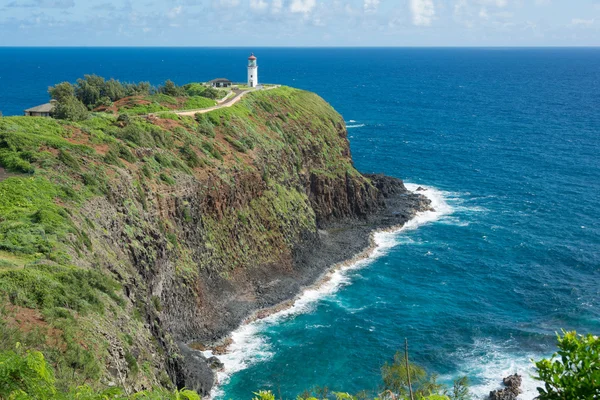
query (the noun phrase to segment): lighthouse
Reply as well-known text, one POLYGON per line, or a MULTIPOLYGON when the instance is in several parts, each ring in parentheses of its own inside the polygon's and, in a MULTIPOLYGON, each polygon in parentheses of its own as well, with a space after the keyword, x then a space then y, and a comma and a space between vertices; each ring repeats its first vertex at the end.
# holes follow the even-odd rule
POLYGON ((251 87, 256 87, 258 84, 258 71, 257 60, 253 53, 252 53, 248 59, 248 86, 251 87))

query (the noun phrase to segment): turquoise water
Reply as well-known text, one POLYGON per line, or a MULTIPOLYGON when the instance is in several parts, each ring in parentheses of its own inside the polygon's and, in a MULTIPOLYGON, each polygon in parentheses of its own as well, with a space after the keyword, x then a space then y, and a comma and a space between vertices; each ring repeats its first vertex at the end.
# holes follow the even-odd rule
MULTIPOLYGON (((437 201, 438 214, 424 216, 411 227, 395 235, 379 235, 380 248, 370 260, 338 274, 322 289, 308 292, 293 310, 237 331, 232 353, 224 358, 228 374, 222 374, 221 398, 250 399, 254 389, 274 389, 288 399, 316 384, 349 391, 378 387, 380 365, 391 358, 408 337, 413 360, 447 380, 466 374, 472 379, 474 392, 479 396, 496 387, 506 373, 530 371, 530 360, 553 352, 554 333, 562 328, 600 334, 600 111, 600 49, 255 49, 262 81, 278 82, 316 91, 333 105, 346 119, 356 167, 363 172, 383 172, 430 188, 426 193, 437 201)), ((0 110, 14 113, 43 99, 47 84, 93 72, 126 80, 149 80, 156 84, 170 77, 180 83, 223 76, 243 80, 248 49, 0 49, 0 59, 17 61, 0 64, 0 110)), ((523 399, 534 397, 534 383, 528 378, 523 399)))

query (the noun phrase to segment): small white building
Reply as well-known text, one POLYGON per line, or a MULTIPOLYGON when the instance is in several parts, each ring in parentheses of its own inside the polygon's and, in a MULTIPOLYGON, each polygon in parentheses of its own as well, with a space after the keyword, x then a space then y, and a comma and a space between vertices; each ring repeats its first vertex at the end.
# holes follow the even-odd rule
POLYGON ((258 72, 257 59, 254 55, 253 52, 250 57, 248 59, 248 86, 251 87, 257 87, 258 85, 258 72))

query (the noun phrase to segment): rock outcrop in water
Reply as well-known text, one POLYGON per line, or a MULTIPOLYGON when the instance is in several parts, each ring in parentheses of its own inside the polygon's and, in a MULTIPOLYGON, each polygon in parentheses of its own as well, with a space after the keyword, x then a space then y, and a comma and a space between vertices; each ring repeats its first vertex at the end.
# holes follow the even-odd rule
POLYGON ((522 377, 516 373, 504 378, 503 381, 505 388, 491 391, 489 396, 490 400, 515 400, 521 392, 520 387, 522 383, 522 377))
POLYGON ((275 90, 251 93, 236 105, 191 118, 168 115, 163 118, 117 120, 116 116, 100 115, 74 125, 49 119, 12 117, 0 119, 0 166, 22 174, 0 181, 0 202, 5 218, 0 223, 0 293, 9 313, 1 320, 8 333, 6 343, 19 341, 49 353, 52 364, 64 366, 58 382, 82 381, 100 385, 116 382, 127 389, 140 390, 157 385, 187 387, 207 394, 214 382, 214 370, 222 367, 216 359, 206 359, 186 344, 193 343, 211 344, 223 338, 253 312, 293 298, 303 287, 314 282, 328 266, 346 260, 369 245, 370 230, 401 225, 430 203, 422 196, 408 192, 400 180, 379 175, 362 175, 353 166, 343 119, 316 94, 282 87, 275 90), (46 333, 45 340, 28 334, 34 327, 46 333))

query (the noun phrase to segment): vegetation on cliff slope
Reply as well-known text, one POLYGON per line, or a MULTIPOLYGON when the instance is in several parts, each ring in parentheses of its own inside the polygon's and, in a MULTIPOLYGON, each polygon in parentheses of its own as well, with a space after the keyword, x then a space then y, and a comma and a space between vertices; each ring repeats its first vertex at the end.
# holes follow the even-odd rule
POLYGON ((0 183, 0 350, 12 350, 18 341, 26 350, 41 351, 54 369, 56 390, 68 391, 83 384, 95 388, 116 384, 130 391, 181 385, 179 357, 174 336, 182 338, 185 332, 176 332, 179 303, 198 308, 207 300, 201 292, 207 280, 233 281, 240 272, 261 265, 284 269, 290 267, 294 245, 308 235, 316 234, 317 221, 329 218, 334 213, 351 216, 351 208, 331 206, 337 199, 332 191, 311 199, 310 185, 319 185, 323 190, 349 182, 366 197, 376 197, 372 184, 353 168, 342 118, 317 95, 285 87, 249 94, 235 106, 192 117, 145 118, 94 112, 90 118, 74 121, 29 117, 0 117, 0 166, 14 174, 0 183))
POLYGON ((49 88, 49 95, 58 102, 53 113, 54 118, 76 121, 82 121, 89 117, 88 110, 101 111, 113 113, 141 115, 150 113, 174 110, 189 110, 207 108, 216 105, 215 100, 225 96, 227 91, 217 89, 197 83, 191 83, 180 87, 169 79, 162 85, 155 87, 146 82, 132 83, 123 83, 114 79, 107 80, 97 75, 86 75, 74 84, 63 82, 49 88))

